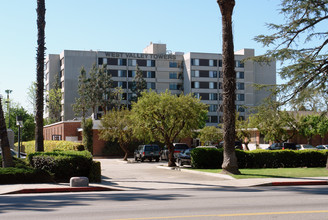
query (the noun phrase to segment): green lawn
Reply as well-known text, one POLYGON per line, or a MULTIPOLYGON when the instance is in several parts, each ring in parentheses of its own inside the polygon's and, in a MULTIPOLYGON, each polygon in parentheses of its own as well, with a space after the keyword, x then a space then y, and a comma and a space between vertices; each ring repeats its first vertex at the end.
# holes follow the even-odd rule
MULTIPOLYGON (((291 178, 296 177, 294 178, 301 177, 327 177, 328 175, 328 169, 324 168, 267 168, 263 169, 239 169, 241 173, 241 175, 232 175, 233 177, 237 179, 256 178, 291 178)), ((219 173, 223 170, 221 169, 191 169, 193 170, 205 172, 215 173, 219 173)))

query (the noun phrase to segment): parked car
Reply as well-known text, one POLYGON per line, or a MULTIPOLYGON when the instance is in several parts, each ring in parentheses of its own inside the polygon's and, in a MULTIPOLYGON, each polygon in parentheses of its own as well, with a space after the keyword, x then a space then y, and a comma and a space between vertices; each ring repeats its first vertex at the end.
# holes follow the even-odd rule
POLYGON ((141 160, 139 161, 143 162, 146 158, 147 159, 150 161, 153 161, 151 160, 155 159, 157 163, 158 162, 160 158, 160 148, 158 145, 150 144, 148 145, 139 145, 137 149, 136 149, 134 153, 134 157, 135 161, 141 160))
POLYGON ((316 148, 320 150, 327 150, 328 149, 328 145, 317 145, 316 148))
POLYGON ((318 149, 313 146, 308 144, 300 144, 295 146, 298 148, 296 149, 301 150, 316 150, 318 149))
MULTIPOLYGON (((238 149, 243 150, 242 143, 241 141, 235 141, 235 149, 238 149)), ((218 148, 223 148, 224 141, 221 141, 218 146, 218 148)))
POLYGON ((178 166, 189 165, 191 165, 191 150, 193 149, 187 149, 178 154, 177 160, 178 166))
MULTIPOLYGON (((173 143, 174 149, 174 158, 177 159, 178 155, 183 151, 190 148, 189 147, 186 143, 173 143)), ((164 146, 164 147, 161 153, 161 159, 164 160, 168 160, 169 156, 169 151, 167 146, 164 146)))
POLYGON ((286 149, 293 150, 297 150, 296 144, 294 143, 290 143, 285 142, 281 143, 274 143, 270 145, 267 149, 268 150, 279 150, 286 149))
MULTIPOLYGON (((18 157, 18 152, 14 151, 16 150, 10 149, 12 157, 13 156, 18 157)), ((20 152, 20 158, 26 158, 26 153, 20 152)), ((2 153, 2 152, 1 148, 0 151, 0 157, 2 153)))
POLYGON ((198 146, 195 148, 213 148, 217 149, 217 147, 215 146, 198 146))

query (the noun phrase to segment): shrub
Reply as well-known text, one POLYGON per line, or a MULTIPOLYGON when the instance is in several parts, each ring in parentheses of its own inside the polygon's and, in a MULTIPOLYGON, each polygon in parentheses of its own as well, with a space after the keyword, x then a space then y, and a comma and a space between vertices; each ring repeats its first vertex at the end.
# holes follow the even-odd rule
POLYGON ((92 182, 101 182, 101 163, 98 161, 93 161, 92 163, 91 170, 89 174, 89 181, 92 182))
MULTIPOLYGON (((12 158, 14 159, 14 167, 4 168, 0 168, 0 184, 4 184, 33 183, 45 183, 54 182, 52 175, 48 172, 43 170, 37 169, 30 167, 26 164, 26 162, 21 159, 16 158, 12 158)), ((0 155, 0 161, 2 164, 2 159, 0 155)))
MULTIPOLYGON (((70 150, 76 150, 76 151, 84 149, 84 146, 77 142, 63 141, 53 141, 45 140, 44 143, 44 151, 47 152, 51 152, 55 150, 69 151, 70 150)), ((22 145, 24 146, 26 154, 30 154, 35 152, 35 141, 30 141, 26 142, 23 142, 22 145)))
MULTIPOLYGON (((306 150, 302 151, 288 150, 276 150, 272 151, 266 150, 262 150, 246 151, 236 150, 236 154, 239 168, 273 168, 296 167, 326 167, 328 151, 320 151, 306 150)), ((223 149, 203 148, 197 148, 192 151, 191 156, 192 166, 196 168, 221 168, 223 160, 223 149)))
POLYGON ((52 152, 39 152, 33 153, 28 155, 28 160, 31 165, 36 168, 48 171, 54 174, 55 181, 60 182, 68 182, 71 177, 75 176, 79 176, 92 177, 90 181, 99 180, 101 174, 99 170, 97 170, 96 166, 101 166, 99 165, 95 165, 94 164, 95 168, 93 170, 93 164, 92 157, 91 153, 87 151, 56 151, 52 152), (96 173, 92 173, 90 172, 96 171, 96 173))

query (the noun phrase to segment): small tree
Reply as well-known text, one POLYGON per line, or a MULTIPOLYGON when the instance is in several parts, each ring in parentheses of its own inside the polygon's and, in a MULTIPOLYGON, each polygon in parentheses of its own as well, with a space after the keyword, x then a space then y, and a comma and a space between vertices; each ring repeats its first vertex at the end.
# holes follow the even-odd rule
POLYGON ((132 116, 134 124, 134 130, 139 137, 147 137, 154 141, 159 141, 165 143, 169 150, 169 157, 168 166, 172 167, 176 165, 173 153, 174 153, 174 148, 173 144, 176 139, 191 136, 193 131, 199 128, 199 126, 203 124, 202 120, 204 120, 203 115, 207 113, 207 105, 203 103, 198 99, 194 97, 190 94, 186 95, 181 94, 180 96, 174 95, 167 91, 164 93, 158 94, 155 92, 151 91, 149 92, 143 92, 142 95, 137 102, 132 104, 132 116))
POLYGON ((50 121, 57 122, 61 120, 61 106, 62 94, 60 86, 60 81, 58 73, 54 79, 53 88, 49 90, 47 102, 49 111, 50 121))
POLYGON ((221 139, 222 141, 223 136, 222 131, 221 129, 214 126, 207 126, 203 128, 199 131, 198 139, 199 137, 200 141, 205 143, 205 145, 211 144, 214 143, 218 143, 221 139))
POLYGON ((10 150, 6 125, 2 107, 2 99, 0 95, 0 141, 2 153, 2 167, 12 167, 13 165, 13 161, 12 156, 10 150))
POLYGON ((120 109, 113 109, 109 111, 103 116, 101 120, 102 128, 100 131, 100 138, 106 141, 117 141, 119 144, 121 148, 125 153, 123 160, 127 161, 128 156, 129 152, 128 150, 128 146, 132 141, 134 138, 133 129, 131 125, 132 125, 132 121, 130 115, 131 115, 129 110, 124 108, 120 109))

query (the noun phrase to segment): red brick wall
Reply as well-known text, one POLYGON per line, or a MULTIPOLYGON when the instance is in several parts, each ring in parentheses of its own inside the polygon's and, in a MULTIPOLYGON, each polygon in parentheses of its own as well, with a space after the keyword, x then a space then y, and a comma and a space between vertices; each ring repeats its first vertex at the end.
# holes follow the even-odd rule
POLYGON ((44 127, 43 131, 44 135, 44 140, 52 140, 53 135, 59 135, 61 136, 61 140, 65 140, 66 136, 78 136, 78 140, 82 140, 81 136, 77 130, 79 127, 80 129, 80 122, 60 122, 58 123, 57 123, 44 127))
POLYGON ((103 154, 103 150, 105 146, 105 141, 99 139, 99 130, 93 130, 93 155, 96 156, 101 156, 103 154))

